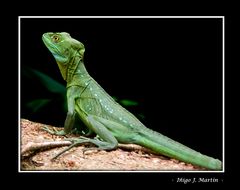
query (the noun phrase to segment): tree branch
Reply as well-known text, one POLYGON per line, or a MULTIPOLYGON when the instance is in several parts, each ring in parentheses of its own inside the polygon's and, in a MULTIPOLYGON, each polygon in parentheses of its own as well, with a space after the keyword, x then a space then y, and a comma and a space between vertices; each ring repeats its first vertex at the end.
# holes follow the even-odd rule
MULTIPOLYGON (((72 144, 70 141, 66 141, 62 140, 64 141, 56 141, 42 142, 38 143, 30 142, 23 148, 22 147, 21 154, 22 156, 27 153, 29 152, 36 151, 42 149, 48 149, 57 147, 68 146, 72 144)), ((138 145, 132 144, 118 144, 118 147, 122 149, 133 151, 141 151, 150 153, 154 153, 152 151, 138 145)))
POLYGON ((23 155, 27 153, 28 152, 35 151, 41 149, 46 149, 58 147, 71 145, 72 143, 69 141, 52 141, 48 142, 43 142, 39 143, 29 142, 23 149, 22 147, 21 154, 22 155, 23 155))

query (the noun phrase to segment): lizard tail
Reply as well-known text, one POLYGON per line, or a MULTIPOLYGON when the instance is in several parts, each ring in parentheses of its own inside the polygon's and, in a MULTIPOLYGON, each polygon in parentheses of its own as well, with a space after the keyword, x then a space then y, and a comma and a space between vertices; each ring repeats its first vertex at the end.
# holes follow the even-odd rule
POLYGON ((136 144, 138 144, 145 147, 150 149, 154 152, 173 158, 189 163, 206 168, 212 170, 221 170, 222 168, 222 162, 219 160, 202 154, 188 147, 169 138, 161 134, 156 132, 149 129, 149 133, 146 133, 146 131, 140 135, 138 139, 136 144))

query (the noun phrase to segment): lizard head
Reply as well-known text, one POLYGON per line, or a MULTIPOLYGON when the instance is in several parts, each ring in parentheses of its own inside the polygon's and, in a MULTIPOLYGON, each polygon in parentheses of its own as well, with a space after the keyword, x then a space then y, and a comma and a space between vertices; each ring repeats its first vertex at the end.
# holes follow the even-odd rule
POLYGON ((67 69, 69 65, 73 59, 73 58, 77 56, 78 58, 83 59, 84 52, 85 50, 84 45, 80 42, 72 38, 68 33, 64 32, 59 33, 47 32, 49 33, 45 33, 42 35, 42 39, 44 43, 54 57, 58 65, 62 75, 66 81, 67 69))
POLYGON ((78 52, 83 56, 84 50, 84 45, 78 41, 72 38, 71 37, 68 33, 64 32, 58 33, 54 33, 50 32, 48 33, 44 33, 42 37, 44 43, 49 50, 53 55, 57 62, 64 64, 67 64, 77 51, 78 52))

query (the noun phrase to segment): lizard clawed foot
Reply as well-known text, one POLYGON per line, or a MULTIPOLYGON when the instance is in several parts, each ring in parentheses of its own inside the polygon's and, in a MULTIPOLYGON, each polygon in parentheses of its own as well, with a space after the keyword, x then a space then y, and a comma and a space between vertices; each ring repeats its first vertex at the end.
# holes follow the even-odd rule
POLYGON ((83 143, 89 142, 89 139, 85 137, 80 137, 78 138, 65 138, 64 140, 72 142, 72 145, 71 145, 62 151, 52 158, 53 161, 55 159, 64 153, 65 152, 69 150, 74 147, 83 143))
MULTIPOLYGON (((100 140, 100 138, 98 137, 96 137, 93 139, 88 138, 83 136, 84 137, 81 137, 77 139, 72 139, 74 140, 70 142, 81 143, 89 143, 93 144, 97 146, 99 146, 97 142, 101 141, 100 140)), ((87 151, 95 150, 99 151, 104 150, 103 148, 99 147, 87 147, 89 148, 84 148, 83 150, 83 154, 84 156, 87 151)))
POLYGON ((49 129, 49 127, 45 126, 41 128, 43 129, 41 130, 44 130, 53 135, 63 136, 67 134, 64 132, 64 130, 58 131, 57 130, 53 128, 54 129, 49 129))
MULTIPOLYGON (((60 155, 74 147, 84 143, 91 143, 97 145, 96 141, 95 139, 91 139, 86 137, 81 137, 83 136, 76 138, 65 138, 64 140, 72 142, 72 145, 71 145, 62 151, 52 158, 52 160, 53 160, 60 156, 60 155)), ((83 155, 84 155, 86 151, 93 150, 103 150, 103 148, 95 147, 91 147, 93 148, 84 148, 83 151, 83 155)))

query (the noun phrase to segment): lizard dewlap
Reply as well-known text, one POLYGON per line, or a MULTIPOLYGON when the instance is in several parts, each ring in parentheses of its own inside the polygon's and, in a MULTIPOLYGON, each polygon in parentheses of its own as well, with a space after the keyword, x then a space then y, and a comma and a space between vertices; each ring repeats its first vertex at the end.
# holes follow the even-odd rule
POLYGON ((97 146, 97 149, 110 150, 116 149, 119 143, 129 143, 141 145, 154 151, 155 153, 160 154, 183 161, 212 170, 222 170, 222 162, 219 160, 202 154, 190 148, 167 137, 146 127, 132 114, 115 101, 88 73, 84 65, 84 53, 85 49, 83 44, 73 38, 67 32, 57 33, 51 33, 53 32, 43 34, 42 38, 45 45, 53 55, 57 63, 63 78, 67 83, 67 97, 68 111, 64 126, 64 130, 58 132, 52 131, 45 127, 45 130, 52 134, 61 135, 65 135, 70 133, 75 129, 73 129, 75 117, 79 117, 89 130, 89 134, 94 133, 99 137, 93 139, 81 136, 81 137, 68 140, 72 141, 72 145, 57 155, 56 157, 60 155, 74 146, 84 143, 91 143, 97 146))

